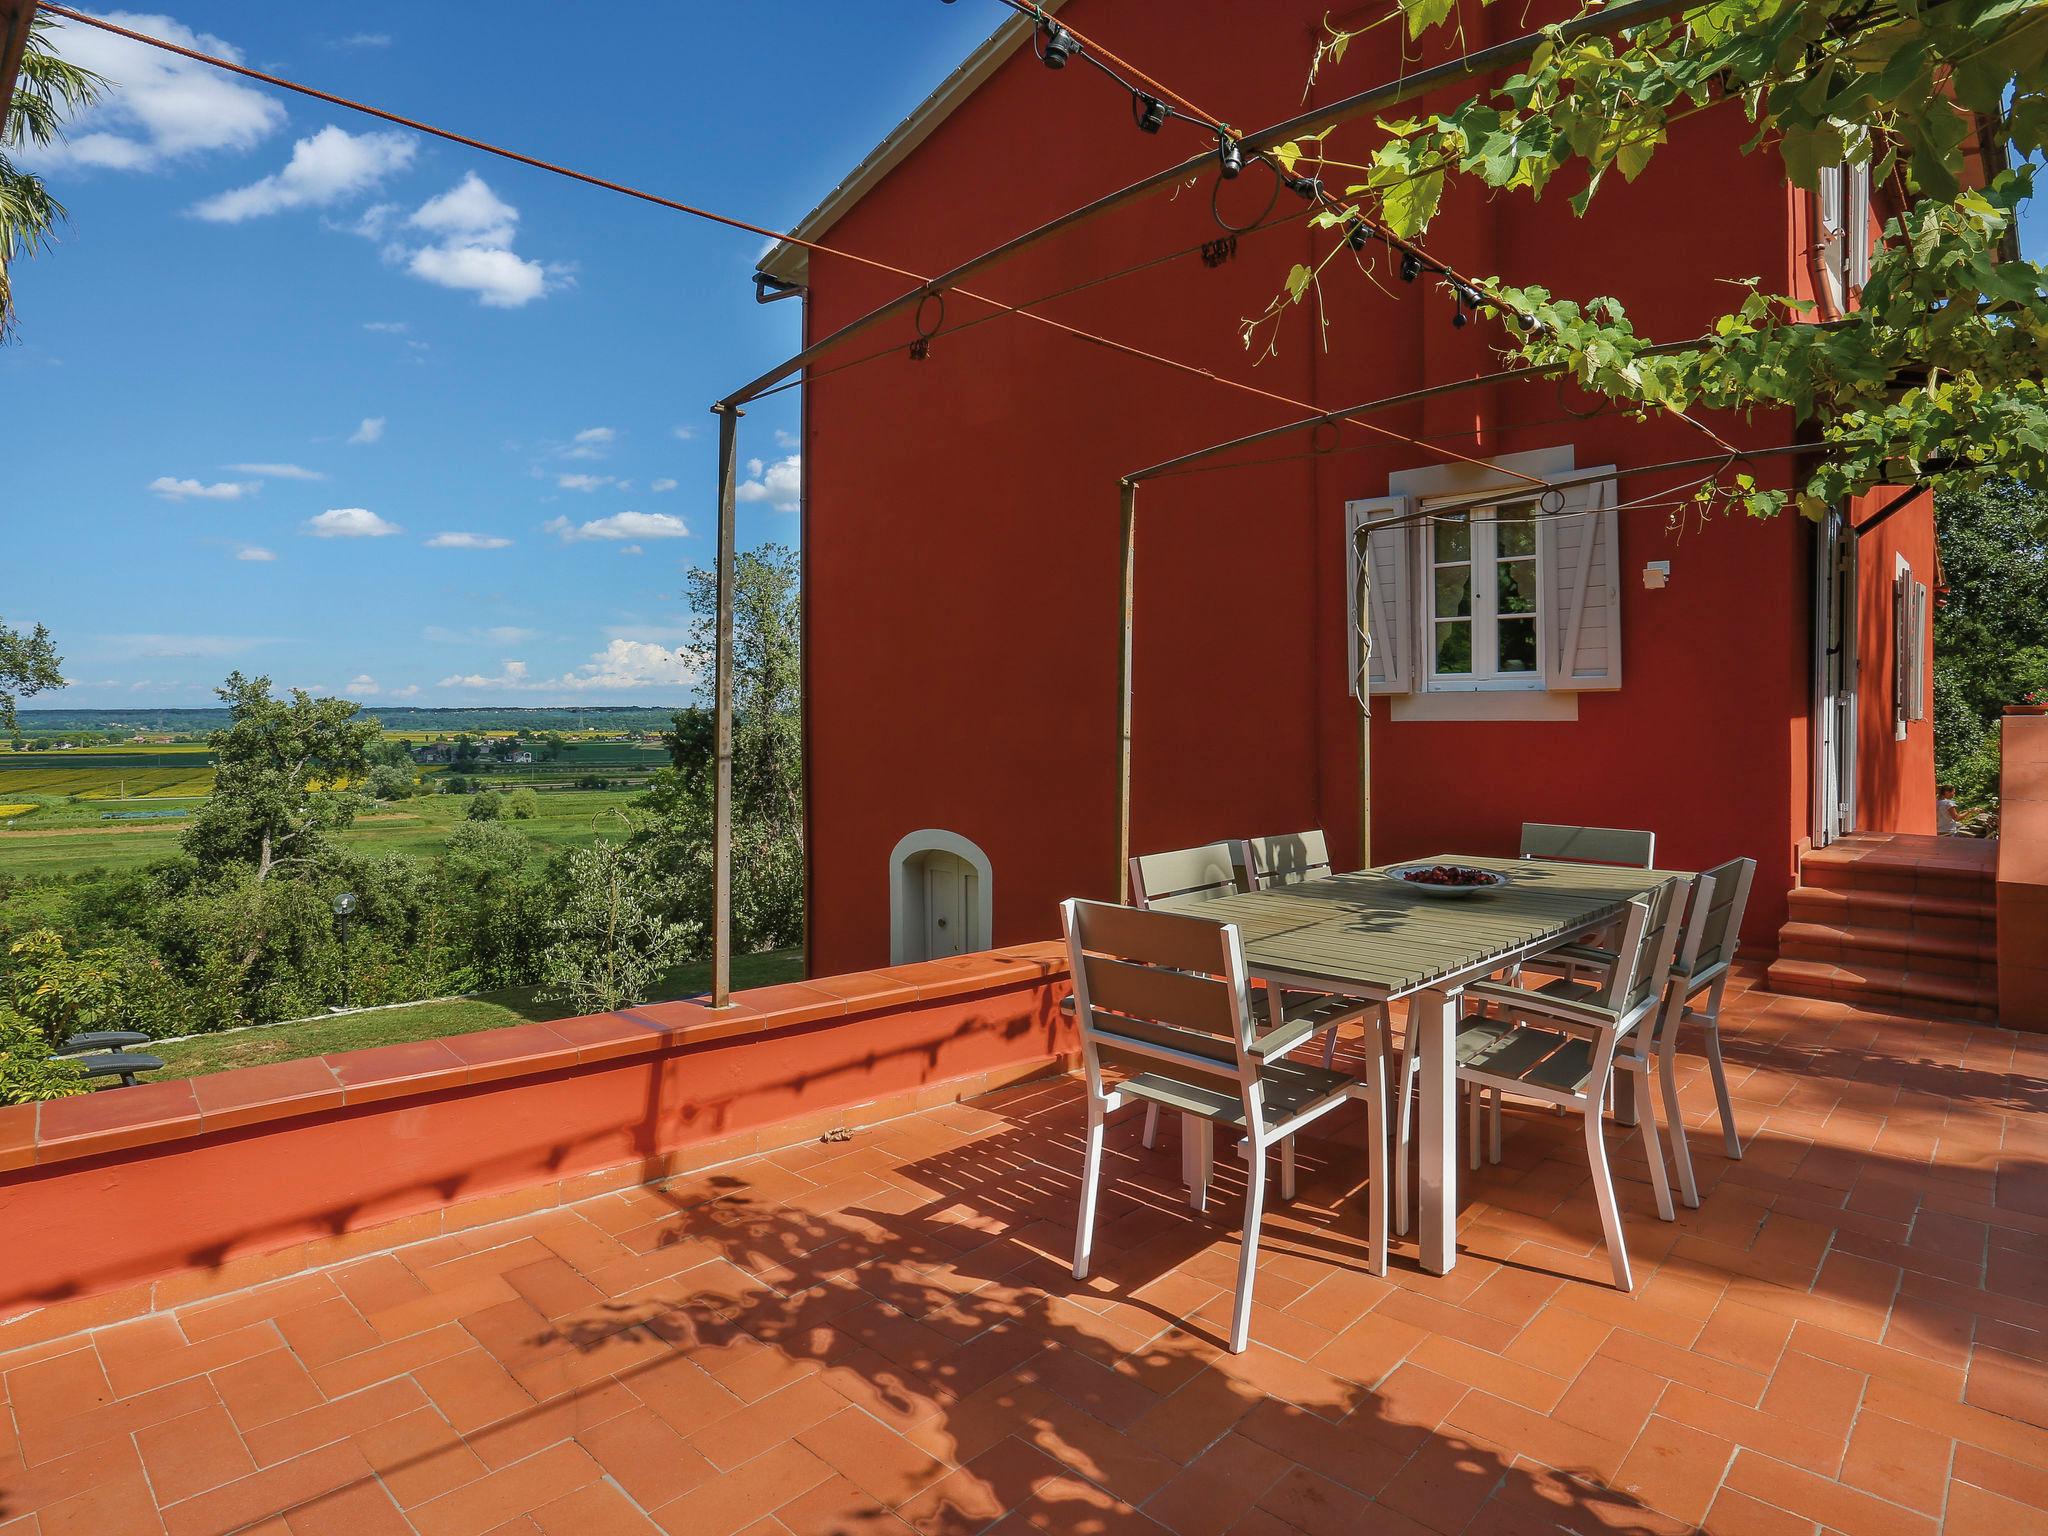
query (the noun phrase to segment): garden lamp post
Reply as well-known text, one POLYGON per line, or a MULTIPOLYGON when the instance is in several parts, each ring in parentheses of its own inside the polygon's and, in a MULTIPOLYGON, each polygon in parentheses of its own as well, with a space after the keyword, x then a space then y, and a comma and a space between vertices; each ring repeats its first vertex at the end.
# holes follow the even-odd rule
POLYGON ((343 1007, 353 1006, 348 947, 348 933, 350 920, 357 908, 357 898, 354 893, 345 891, 333 897, 332 909, 336 922, 338 938, 343 952, 343 1007))

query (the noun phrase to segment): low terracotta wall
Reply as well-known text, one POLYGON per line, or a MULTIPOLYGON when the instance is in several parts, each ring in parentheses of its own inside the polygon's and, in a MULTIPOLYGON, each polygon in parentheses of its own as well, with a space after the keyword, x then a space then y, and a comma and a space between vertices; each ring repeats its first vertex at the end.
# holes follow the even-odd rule
POLYGON ((677 1003, 295 1061, 0 1110, 0 1320, 0 1350, 23 1336, 23 1314, 65 1299, 103 1295, 106 1316, 126 1315, 382 1247, 805 1140, 836 1124, 872 1123, 1012 1081, 1066 1057, 1073 1037, 1060 1012, 1066 966, 1056 945, 1033 946, 739 993, 728 1011, 677 1003))
POLYGON ((1997 869, 1996 910, 1999 1020, 2007 1028, 2048 1031, 2048 715, 2006 715, 2002 722, 1999 851, 1997 869))

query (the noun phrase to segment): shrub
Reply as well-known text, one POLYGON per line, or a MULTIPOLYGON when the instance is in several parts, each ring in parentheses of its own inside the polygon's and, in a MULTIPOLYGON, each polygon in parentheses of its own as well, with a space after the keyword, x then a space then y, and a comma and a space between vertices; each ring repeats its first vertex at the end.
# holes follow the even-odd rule
POLYGON ((477 794, 465 812, 469 821, 496 821, 504 815, 506 796, 501 792, 492 790, 477 794))
POLYGON ((504 795, 502 809, 504 818, 514 820, 528 820, 536 818, 539 811, 539 796, 533 788, 520 788, 504 795))
POLYGON ((572 851, 562 863, 564 907, 550 925, 551 941, 543 958, 544 996, 586 1012, 609 1011, 647 1001, 657 979, 690 951, 701 931, 693 924, 667 918, 663 875, 647 848, 601 840, 590 847, 572 851))
POLYGON ((86 1092, 89 1084, 75 1062, 48 1060, 51 1043, 35 1025, 11 1010, 0 1006, 0 1105, 16 1105, 86 1092))

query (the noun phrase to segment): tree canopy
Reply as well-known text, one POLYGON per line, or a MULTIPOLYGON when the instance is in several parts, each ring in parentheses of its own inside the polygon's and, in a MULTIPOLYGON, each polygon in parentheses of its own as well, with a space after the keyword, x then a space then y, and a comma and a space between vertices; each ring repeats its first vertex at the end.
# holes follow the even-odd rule
MULTIPOLYGON (((1826 166, 1861 165, 1901 211, 1888 221, 1855 309, 1819 324, 1805 302, 1736 273, 1738 300, 1696 339, 1642 336, 1612 295, 1569 297, 1482 276, 1444 278, 1460 302, 1497 321, 1509 362, 1564 369, 1583 387, 1637 411, 1783 408, 1812 432, 1820 453, 1805 483, 1790 493, 1761 486, 1747 471, 1701 485, 1701 502, 1733 501, 1764 515, 1790 504, 1809 514, 1878 484, 1928 482, 1961 490, 2011 477, 2048 483, 2048 272, 2017 257, 2016 224, 2048 126, 2048 0, 1716 0, 1622 30, 1549 37, 1520 71, 1447 110, 1379 124, 1384 137, 1361 158, 1340 159, 1329 133, 1278 149, 1289 171, 1343 183, 1340 204, 1314 216, 1332 243, 1313 265, 1295 265, 1267 313, 1245 322, 1246 345, 1271 347, 1284 311, 1307 301, 1364 230, 1390 234, 1389 250, 1425 235, 1458 177, 1536 199, 1565 177, 1580 214, 1615 173, 1628 182, 1648 173, 1678 122, 1709 111, 1742 112, 1755 128, 1746 150, 1774 149, 1794 184, 1814 191, 1826 166)), ((1457 0, 1405 0, 1364 25, 1330 29, 1310 68, 1337 69, 1357 39, 1383 25, 1404 26, 1410 38, 1465 25, 1457 0)))
MULTIPOLYGON (((20 698, 65 685, 61 672, 62 658, 57 655, 46 627, 38 624, 26 632, 0 622, 0 727, 12 733, 18 729, 17 703, 20 698)), ((0 289, 0 307, 4 307, 4 289, 0 289)))
POLYGON ((61 59, 48 45, 46 34, 56 24, 53 16, 33 14, 15 95, 0 131, 0 342, 12 336, 17 319, 10 278, 14 262, 22 255, 34 255, 48 246, 67 214, 62 204, 50 192, 41 177, 16 166, 8 153, 27 145, 48 146, 61 137, 64 119, 100 98, 109 85, 103 77, 61 59))

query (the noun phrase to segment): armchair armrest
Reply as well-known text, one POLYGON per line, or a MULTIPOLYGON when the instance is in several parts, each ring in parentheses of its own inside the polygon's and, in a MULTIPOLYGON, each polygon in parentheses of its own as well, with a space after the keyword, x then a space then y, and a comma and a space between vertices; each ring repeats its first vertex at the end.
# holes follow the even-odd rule
POLYGON ((1621 1015, 1611 1009, 1505 983, 1482 981, 1468 984, 1464 990, 1466 998, 1476 1001, 1496 1003, 1515 1012, 1541 1015, 1559 1021, 1595 1027, 1615 1028, 1621 1023, 1621 1015))

